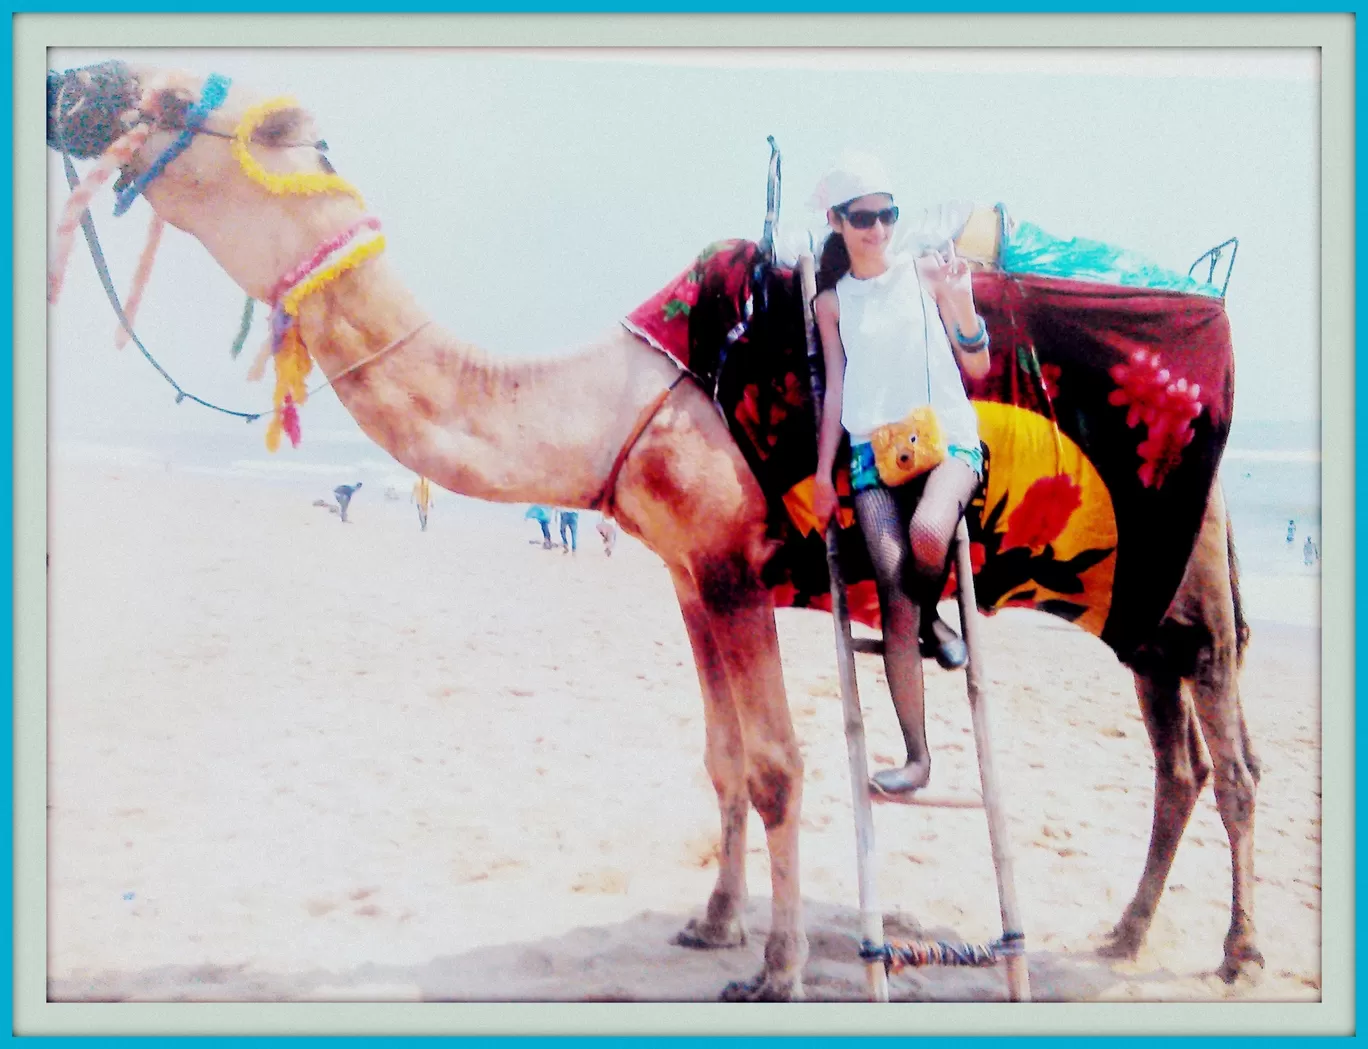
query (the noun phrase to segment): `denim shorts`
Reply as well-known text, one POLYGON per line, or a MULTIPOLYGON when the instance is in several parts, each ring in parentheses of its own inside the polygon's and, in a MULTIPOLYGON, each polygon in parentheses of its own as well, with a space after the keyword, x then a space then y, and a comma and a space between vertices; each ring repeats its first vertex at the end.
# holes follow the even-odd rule
MULTIPOLYGON (((871 442, 858 442, 851 445, 851 483, 853 492, 858 492, 878 487, 882 485, 876 466, 874 453, 871 442)), ((981 446, 966 447, 952 444, 947 447, 947 457, 958 459, 968 465, 981 480, 983 474, 983 458, 981 446)))

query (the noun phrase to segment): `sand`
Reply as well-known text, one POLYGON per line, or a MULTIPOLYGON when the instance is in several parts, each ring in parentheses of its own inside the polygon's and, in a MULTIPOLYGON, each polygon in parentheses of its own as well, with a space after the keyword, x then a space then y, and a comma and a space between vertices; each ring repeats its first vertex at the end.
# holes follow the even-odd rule
MULTIPOLYGON (((628 539, 607 559, 585 514, 577 557, 530 545, 535 526, 439 498, 425 535, 411 506, 363 489, 349 525, 310 502, 327 491, 135 467, 55 464, 50 488, 49 998, 62 1001, 535 1000, 713 1000, 725 982, 756 972, 769 917, 769 874, 758 819, 752 814, 749 858, 751 943, 725 952, 688 952, 668 940, 704 903, 714 878, 717 808, 702 766, 703 718, 691 656, 663 566, 628 539)), ((1149 828, 1153 764, 1128 674, 1097 640, 1045 615, 1006 612, 986 621, 998 745, 1037 1000, 1319 1000, 1320 812, 1319 631, 1258 624, 1243 681, 1246 712, 1265 770, 1258 801, 1256 907, 1268 969, 1231 989, 1214 977, 1229 916, 1229 852, 1210 790, 1199 801, 1145 949, 1136 962, 1113 962, 1094 953, 1139 879, 1149 828)), ((864 976, 853 949, 857 899, 848 773, 829 617, 789 609, 778 613, 789 698, 806 761, 801 865, 812 951, 805 982, 814 1000, 860 1000, 864 976)), ((987 941, 1001 932, 982 813, 878 807, 879 891, 891 934, 987 941)), ((935 784, 949 791, 977 785, 962 676, 927 667, 935 784)), ((935 969, 894 976, 894 998, 973 1002, 1003 997, 999 971, 935 969)), ((877 657, 858 657, 872 758, 882 765, 901 755, 877 657)))

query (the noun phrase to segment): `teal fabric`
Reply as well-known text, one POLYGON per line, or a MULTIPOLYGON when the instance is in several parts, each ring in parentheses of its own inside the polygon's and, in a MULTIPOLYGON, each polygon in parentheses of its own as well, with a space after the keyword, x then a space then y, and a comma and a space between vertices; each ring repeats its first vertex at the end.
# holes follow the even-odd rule
POLYGON ((1008 272, 1166 290, 1220 297, 1222 291, 1214 286, 1163 268, 1137 253, 1085 238, 1059 239, 1030 222, 1018 222, 1002 244, 1000 262, 1002 269, 1008 272))
MULTIPOLYGON (((851 445, 851 483, 853 492, 859 492, 880 486, 882 482, 879 477, 871 442, 859 442, 851 445)), ((971 468, 981 479, 983 475, 983 456, 981 447, 970 448, 958 445, 950 445, 947 450, 948 456, 959 459, 971 468)))
POLYGON ((967 447, 951 444, 947 450, 948 457, 956 458, 968 465, 981 480, 984 470, 984 460, 981 446, 967 447))
POLYGON ((868 442, 851 444, 851 482, 853 491, 858 492, 877 487, 881 484, 877 471, 872 444, 868 442))

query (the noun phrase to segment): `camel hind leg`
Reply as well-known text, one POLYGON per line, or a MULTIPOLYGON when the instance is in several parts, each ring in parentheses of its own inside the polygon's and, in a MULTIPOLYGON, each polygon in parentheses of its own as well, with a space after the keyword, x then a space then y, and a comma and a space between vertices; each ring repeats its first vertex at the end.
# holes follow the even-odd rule
POLYGON ((1264 960, 1256 945, 1253 898, 1255 808, 1259 766, 1252 749, 1238 689, 1238 677, 1247 631, 1240 608, 1230 533, 1221 489, 1214 488, 1184 577, 1148 655, 1149 671, 1142 661, 1135 669, 1182 677, 1187 683, 1193 711, 1211 760, 1217 806, 1229 840, 1232 872, 1231 920, 1219 975, 1230 983, 1251 963, 1263 966, 1264 960))
POLYGON ((1178 846, 1200 794, 1212 771, 1192 705, 1184 699, 1180 677, 1165 668, 1135 672, 1136 691, 1155 757, 1155 787, 1152 829, 1144 870, 1137 891, 1100 953, 1114 957, 1134 957, 1143 943, 1162 894, 1178 846))
POLYGON ((1252 748, 1240 697, 1238 679, 1249 634, 1241 607, 1232 531, 1225 510, 1223 494, 1218 484, 1213 490, 1187 575, 1196 577, 1192 585, 1179 588, 1184 611, 1192 621, 1202 624, 1205 643, 1198 648, 1189 684, 1193 703, 1214 768, 1214 788, 1218 809, 1229 838, 1232 863, 1232 915, 1219 976, 1232 983, 1250 962, 1262 967, 1265 961, 1257 947, 1254 918, 1254 830, 1259 764, 1252 748))
POLYGON ((1198 655, 1196 668, 1190 684, 1194 705, 1215 770, 1214 787, 1218 810, 1228 835, 1232 862, 1232 902, 1231 923, 1224 945, 1225 956, 1218 973, 1226 982, 1233 982, 1250 962, 1262 967, 1265 961, 1257 948, 1253 913, 1255 812, 1258 765, 1250 752, 1248 732, 1236 685, 1236 657, 1233 637, 1214 639, 1198 655))

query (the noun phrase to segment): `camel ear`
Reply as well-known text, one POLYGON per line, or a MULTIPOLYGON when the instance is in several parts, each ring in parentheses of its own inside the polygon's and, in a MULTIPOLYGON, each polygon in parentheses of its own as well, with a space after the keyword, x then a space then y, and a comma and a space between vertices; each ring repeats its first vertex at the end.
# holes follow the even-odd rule
POLYGON ((144 102, 143 110, 157 119, 164 127, 180 127, 184 125, 188 111, 194 100, 188 93, 171 88, 166 88, 150 95, 144 102))

